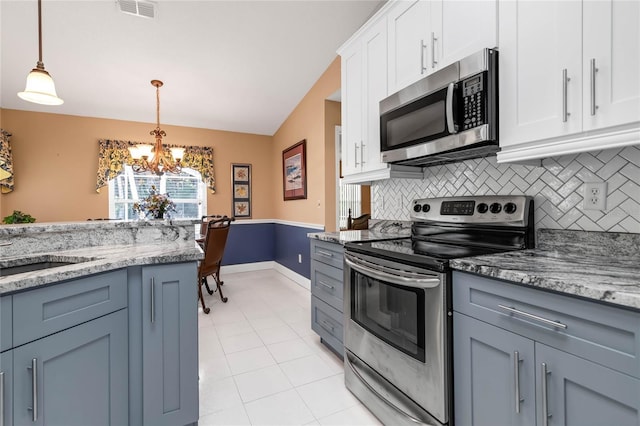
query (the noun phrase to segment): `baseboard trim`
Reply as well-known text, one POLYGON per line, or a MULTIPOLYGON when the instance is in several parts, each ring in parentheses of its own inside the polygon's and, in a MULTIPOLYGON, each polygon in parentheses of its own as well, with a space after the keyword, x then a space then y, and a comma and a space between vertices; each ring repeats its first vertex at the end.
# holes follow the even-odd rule
POLYGON ((221 266, 220 274, 246 272, 271 269, 276 271, 295 282, 297 284, 310 291, 310 280, 303 276, 297 273, 274 261, 267 261, 263 262, 259 262, 221 266))

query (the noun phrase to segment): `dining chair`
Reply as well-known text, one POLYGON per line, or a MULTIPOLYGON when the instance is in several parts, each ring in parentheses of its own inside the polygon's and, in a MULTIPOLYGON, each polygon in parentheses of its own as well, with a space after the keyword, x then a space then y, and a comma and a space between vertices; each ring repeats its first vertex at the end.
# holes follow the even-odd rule
POLYGON ((224 304, 229 299, 223 295, 221 287, 224 283, 220 278, 220 267, 225 248, 231 222, 236 220, 232 217, 223 216, 218 218, 212 218, 206 222, 206 231, 203 244, 204 258, 200 263, 198 271, 198 291, 199 297, 204 313, 207 314, 211 311, 205 304, 202 291, 203 284, 208 292, 211 296, 215 291, 210 289, 207 279, 208 276, 212 276, 215 280, 217 289, 224 304))
POLYGON ((368 221, 371 217, 370 214, 364 214, 356 218, 352 218, 351 213, 351 208, 348 212, 349 214, 347 220, 347 230, 368 230, 368 221))

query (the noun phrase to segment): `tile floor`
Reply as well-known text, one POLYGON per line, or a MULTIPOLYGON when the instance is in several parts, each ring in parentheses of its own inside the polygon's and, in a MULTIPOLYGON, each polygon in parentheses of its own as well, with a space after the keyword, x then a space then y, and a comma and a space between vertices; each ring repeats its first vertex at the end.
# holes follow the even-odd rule
POLYGON ((273 269, 224 275, 223 293, 229 298, 227 304, 222 303, 217 292, 210 296, 205 292, 205 301, 212 311, 207 316, 199 309, 199 328, 200 426, 223 425, 375 425, 381 424, 345 387, 342 361, 321 344, 318 337, 310 328, 310 292, 273 269))

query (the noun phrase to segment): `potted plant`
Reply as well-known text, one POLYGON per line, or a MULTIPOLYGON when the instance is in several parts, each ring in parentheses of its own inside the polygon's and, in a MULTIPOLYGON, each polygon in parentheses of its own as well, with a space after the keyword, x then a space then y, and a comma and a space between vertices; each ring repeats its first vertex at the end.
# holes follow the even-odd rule
POLYGON ((147 217, 158 219, 163 219, 166 215, 168 216, 172 212, 176 211, 174 202, 170 199, 168 194, 160 194, 154 185, 152 185, 147 197, 133 204, 133 212, 142 213, 147 217))
POLYGON ((28 223, 32 223, 36 221, 36 219, 30 215, 17 210, 14 210, 12 214, 3 218, 3 223, 7 224, 28 223))

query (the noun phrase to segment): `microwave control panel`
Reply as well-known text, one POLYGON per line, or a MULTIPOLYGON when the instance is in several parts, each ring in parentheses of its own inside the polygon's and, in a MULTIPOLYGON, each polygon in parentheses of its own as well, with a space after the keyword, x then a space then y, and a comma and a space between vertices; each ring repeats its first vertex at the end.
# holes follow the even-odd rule
POLYGON ((485 95, 485 74, 482 73, 466 79, 461 82, 463 115, 462 126, 462 131, 482 125, 486 123, 485 104, 486 104, 485 95))

